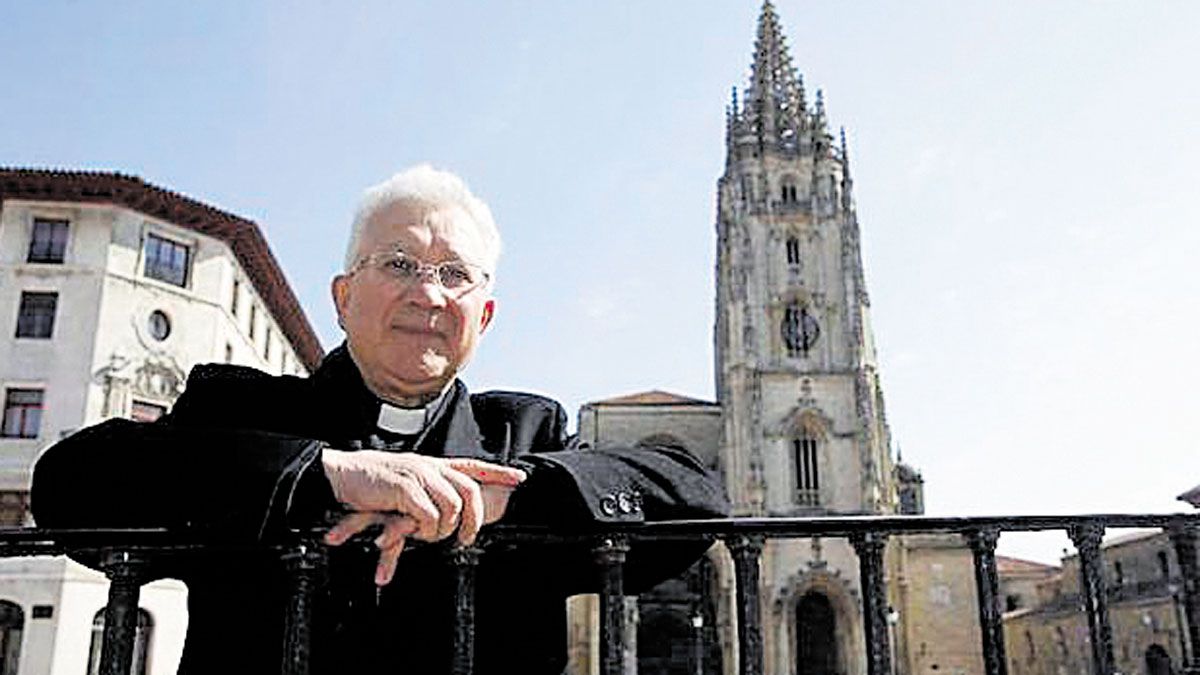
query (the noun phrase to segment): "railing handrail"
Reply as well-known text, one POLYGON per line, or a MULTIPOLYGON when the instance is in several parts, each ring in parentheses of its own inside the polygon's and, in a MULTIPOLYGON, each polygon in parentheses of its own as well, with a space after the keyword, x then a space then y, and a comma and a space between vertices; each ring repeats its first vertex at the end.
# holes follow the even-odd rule
MULTIPOLYGON (((890 670, 887 631, 888 611, 883 554, 888 537, 895 535, 960 534, 974 559, 982 645, 987 675, 1006 675, 995 546, 1002 532, 1065 530, 1079 551, 1079 595, 1058 602, 1081 604, 1088 618, 1095 673, 1114 673, 1111 627, 1108 618, 1108 599, 1119 599, 1125 588, 1109 588, 1105 579, 1102 537, 1107 528, 1162 528, 1170 535, 1183 580, 1183 607, 1191 644, 1200 644, 1200 560, 1195 549, 1200 530, 1200 513, 1115 514, 984 516, 845 515, 780 517, 743 517, 639 523, 602 523, 575 529, 500 524, 484 530, 476 547, 447 547, 457 580, 453 673, 472 673, 474 632, 474 571, 480 555, 493 543, 587 544, 591 547, 601 579, 601 673, 620 673, 624 635, 623 564, 630 544, 650 540, 724 540, 734 566, 740 671, 752 675, 764 672, 759 590, 759 567, 766 539, 847 537, 859 558, 869 675, 886 675, 890 670)), ((283 672, 294 675, 307 674, 313 597, 323 577, 327 555, 320 530, 291 531, 261 542, 244 534, 185 528, 74 528, 0 527, 0 557, 32 556, 82 553, 101 567, 111 580, 100 664, 104 675, 128 674, 132 658, 139 587, 147 578, 147 564, 157 556, 232 550, 276 551, 283 561, 293 587, 286 617, 283 672)), ((1200 661, 1194 652, 1186 667, 1200 673, 1200 661)))

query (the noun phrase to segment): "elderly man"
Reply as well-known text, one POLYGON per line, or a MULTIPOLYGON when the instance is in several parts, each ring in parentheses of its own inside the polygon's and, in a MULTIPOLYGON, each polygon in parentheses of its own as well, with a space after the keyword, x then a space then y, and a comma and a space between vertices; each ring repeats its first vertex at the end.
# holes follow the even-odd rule
MULTIPOLYGON (((332 294, 347 342, 329 354, 311 378, 270 376, 249 368, 216 364, 196 367, 171 413, 152 425, 114 419, 79 432, 47 450, 34 469, 33 508, 39 525, 51 527, 172 527, 219 534, 240 541, 270 539, 289 528, 331 525, 325 539, 334 548, 327 583, 317 608, 312 672, 445 672, 448 666, 454 591, 445 546, 473 541, 482 526, 497 521, 582 527, 597 522, 718 516, 728 510, 721 489, 693 456, 673 447, 581 448, 565 435, 566 414, 557 403, 536 395, 505 392, 471 394, 457 377, 496 313, 491 291, 501 244, 489 211, 456 176, 423 166, 406 171, 367 192, 355 220, 343 274, 333 279, 332 294), (378 533, 369 545, 352 536, 370 529, 378 533), (407 548, 410 539, 443 544, 407 548)), ((488 549, 477 572, 476 660, 479 672, 560 673, 565 665, 565 596, 590 590, 593 575, 585 551, 548 545, 488 549)), ((180 673, 269 672, 279 669, 286 582, 276 561, 264 555, 211 553, 175 563, 157 572, 183 579, 189 586, 190 627, 180 673)), ((680 571, 699 555, 697 547, 663 544, 630 552, 627 583, 636 590, 680 571)))

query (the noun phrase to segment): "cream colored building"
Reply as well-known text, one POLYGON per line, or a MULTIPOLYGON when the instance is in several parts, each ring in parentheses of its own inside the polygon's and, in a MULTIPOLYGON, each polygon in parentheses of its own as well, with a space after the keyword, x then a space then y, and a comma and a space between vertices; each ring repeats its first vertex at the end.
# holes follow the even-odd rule
MULTIPOLYGON (((255 223, 130 176, 112 173, 2 169, 0 173, 0 393, 5 403, 0 438, 0 521, 7 525, 28 522, 28 490, 33 462, 43 448, 73 431, 113 416, 149 420, 168 410, 181 391, 188 371, 199 362, 226 362, 249 365, 271 373, 305 374, 315 368, 324 352, 255 223)), ((0 559, 0 674, 84 673, 93 649, 93 624, 105 601, 107 584, 102 576, 64 558, 0 559)), ((186 627, 185 588, 178 582, 162 581, 143 588, 145 671, 164 675, 175 671, 186 627)))
MULTIPOLYGON (((1190 654, 1182 605, 1183 583, 1174 548, 1168 535, 1160 531, 1140 531, 1112 537, 1102 545, 1109 618, 1112 630, 1114 664, 1117 672, 1163 675, 1184 670, 1184 654, 1190 654)), ((1080 609, 1080 562, 1077 554, 1063 556, 1061 568, 1053 568, 1036 583, 1036 596, 1031 603, 1004 613, 1004 631, 1010 675, 1049 675, 1086 674, 1092 672, 1090 642, 1086 615, 1080 609)), ((1001 571, 1002 587, 1008 575, 1001 571)))

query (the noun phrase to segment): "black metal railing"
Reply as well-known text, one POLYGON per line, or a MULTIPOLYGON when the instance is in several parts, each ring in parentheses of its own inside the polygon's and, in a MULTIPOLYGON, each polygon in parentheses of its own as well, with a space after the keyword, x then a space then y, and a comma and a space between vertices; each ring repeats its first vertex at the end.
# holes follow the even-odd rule
MULTIPOLYGON (((1101 541, 1107 528, 1161 528, 1169 535, 1179 564, 1179 586, 1189 645, 1200 645, 1200 571, 1196 548, 1200 514, 970 517, 886 516, 790 518, 742 518, 619 525, 573 533, 528 527, 500 526, 485 534, 477 547, 452 549, 449 560, 456 572, 455 618, 452 673, 466 675, 473 672, 475 570, 492 544, 592 544, 600 597, 600 673, 618 675, 622 672, 625 629, 623 565, 630 546, 642 541, 723 541, 733 562, 739 671, 744 675, 761 675, 764 671, 759 563, 768 540, 840 537, 848 539, 859 557, 868 675, 891 675, 884 551, 890 536, 937 533, 961 535, 972 553, 979 610, 980 644, 987 675, 1007 675, 995 548, 1002 532, 1065 530, 1079 551, 1079 601, 1087 615, 1094 674, 1111 675, 1115 669, 1101 541)), ((0 557, 81 554, 96 562, 111 581, 105 617, 101 669, 104 675, 127 675, 132 662, 140 588, 155 557, 236 545, 163 530, 54 530, 0 528, 0 557)), ((282 670, 285 675, 307 674, 315 594, 324 577, 327 551, 316 536, 297 535, 291 542, 269 546, 277 551, 291 579, 282 670)), ((1188 673, 1200 673, 1200 660, 1194 647, 1184 669, 1188 673)))

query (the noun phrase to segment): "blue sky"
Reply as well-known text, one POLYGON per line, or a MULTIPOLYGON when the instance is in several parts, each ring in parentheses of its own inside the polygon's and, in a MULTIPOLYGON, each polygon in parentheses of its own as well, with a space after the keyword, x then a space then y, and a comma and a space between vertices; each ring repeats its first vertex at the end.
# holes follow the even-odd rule
MULTIPOLYGON (((0 165, 120 170, 259 221, 326 347, 340 340, 327 294, 358 192, 401 168, 424 160, 457 171, 492 205, 505 237, 497 321, 466 377, 473 386, 530 389, 553 395, 569 405, 653 387, 711 399, 714 185, 723 167, 723 118, 731 85, 745 86, 759 6, 758 0, 559 2, 286 2, 24 2, 7 5, 0 33, 5 92, 0 122, 0 165)), ((1176 510, 1173 496, 1200 482, 1195 419, 1200 245, 1200 83, 1199 4, 1186 2, 780 2, 776 5, 809 92, 824 88, 831 122, 847 127, 889 420, 906 459, 923 469, 930 512, 956 514, 1176 510)), ((1052 560, 1058 545, 1005 538, 1000 548, 1052 560)))

